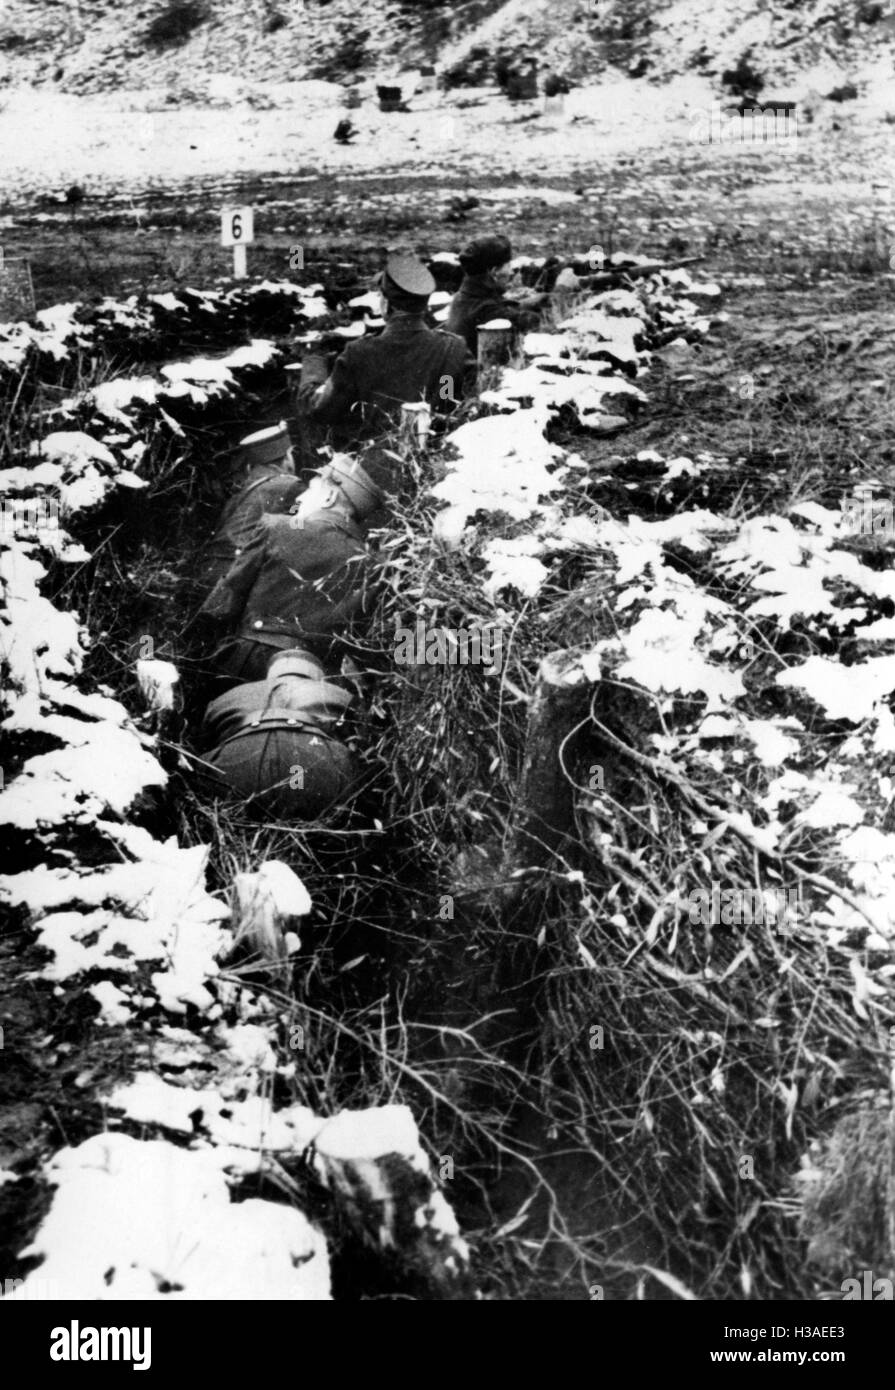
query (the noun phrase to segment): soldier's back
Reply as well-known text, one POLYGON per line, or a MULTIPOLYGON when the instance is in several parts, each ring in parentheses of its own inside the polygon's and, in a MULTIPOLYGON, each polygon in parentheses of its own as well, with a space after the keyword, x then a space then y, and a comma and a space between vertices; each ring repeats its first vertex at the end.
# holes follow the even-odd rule
POLYGON ((198 577, 209 588, 227 573, 230 565, 252 538, 264 515, 286 513, 306 485, 293 474, 280 473, 254 481, 242 489, 225 507, 215 533, 203 547, 199 558, 198 577))
POLYGON ((436 410, 446 401, 460 393, 468 351, 463 339, 452 333, 434 330, 419 322, 405 324, 398 318, 377 338, 350 344, 343 354, 346 375, 351 381, 352 411, 367 426, 382 428, 397 420, 402 403, 425 400, 436 410))

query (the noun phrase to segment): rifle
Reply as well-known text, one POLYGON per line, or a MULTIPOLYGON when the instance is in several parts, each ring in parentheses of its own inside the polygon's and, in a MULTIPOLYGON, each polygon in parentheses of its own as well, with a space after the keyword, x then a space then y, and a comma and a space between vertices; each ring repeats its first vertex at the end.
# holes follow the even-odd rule
POLYGON ((593 290, 611 287, 618 279, 626 277, 636 279, 663 270, 674 269, 697 263, 705 259, 704 255, 696 255, 672 261, 657 261, 629 267, 618 266, 598 274, 581 277, 581 288, 593 290))
MULTIPOLYGON (((579 275, 579 289, 600 289, 610 287, 622 277, 638 278, 661 270, 678 268, 704 260, 704 256, 694 256, 672 261, 656 261, 637 266, 613 266, 610 270, 594 275, 579 275)), ((563 264, 557 257, 548 261, 539 274, 532 288, 538 292, 552 294, 554 290, 545 288, 552 273, 554 283, 559 273, 565 268, 569 268, 573 262, 567 261, 563 264)))

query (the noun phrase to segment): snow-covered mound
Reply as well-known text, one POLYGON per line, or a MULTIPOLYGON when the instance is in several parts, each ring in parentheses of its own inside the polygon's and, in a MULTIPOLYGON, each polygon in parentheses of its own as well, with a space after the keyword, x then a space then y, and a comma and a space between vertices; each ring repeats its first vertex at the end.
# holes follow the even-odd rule
MULTIPOLYGON (((873 769, 895 750, 895 721, 889 701, 895 691, 895 621, 884 615, 895 600, 895 574, 877 565, 879 546, 856 533, 853 516, 861 507, 850 497, 838 512, 811 502, 794 506, 792 513, 737 519, 689 504, 663 519, 617 518, 576 500, 585 462, 544 437, 562 407, 576 409, 579 427, 599 432, 608 410, 640 397, 652 356, 648 343, 685 331, 696 345, 711 323, 687 296, 696 290, 685 271, 674 271, 636 288, 592 297, 552 333, 528 334, 522 349, 531 366, 504 370, 499 386, 482 397, 497 412, 465 424, 447 437, 448 473, 430 491, 447 505, 435 518, 435 535, 482 561, 483 595, 501 600, 503 620, 511 626, 545 586, 569 549, 590 558, 596 585, 584 602, 605 613, 614 634, 584 646, 581 657, 597 681, 638 693, 660 722, 652 739, 658 768, 701 786, 715 782, 719 793, 694 819, 694 833, 708 833, 710 818, 800 884, 801 928, 824 933, 831 948, 848 952, 859 1016, 879 986, 866 984, 865 952, 881 952, 878 979, 895 975, 895 837, 887 826, 893 787, 889 773, 873 769), (794 630, 813 653, 799 658, 777 656, 794 630), (791 849, 798 831, 811 831, 812 852, 805 861, 791 849), (637 383, 617 373, 633 361, 637 383), (748 795, 739 779, 744 766, 750 767, 748 795), (818 857, 830 872, 812 869, 818 857), (826 729, 823 757, 817 738, 826 729)), ((651 508, 683 480, 709 480, 730 470, 730 462, 709 456, 667 459, 644 450, 632 461, 653 474, 647 495, 651 508)), ((677 921, 674 895, 654 918, 653 932, 677 921)), ((625 417, 610 417, 623 443, 625 417)))

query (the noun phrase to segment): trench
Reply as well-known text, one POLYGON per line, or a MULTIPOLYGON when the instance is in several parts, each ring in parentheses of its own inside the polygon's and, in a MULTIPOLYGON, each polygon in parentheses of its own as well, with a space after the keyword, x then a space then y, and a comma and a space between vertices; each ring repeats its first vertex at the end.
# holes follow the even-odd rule
MULTIPOLYGON (((206 697, 208 669, 189 639, 189 622, 203 596, 192 579, 195 558, 236 478, 236 444, 244 434, 292 415, 280 370, 261 378, 253 390, 225 403, 191 435, 189 452, 180 467, 138 499, 119 496, 77 528, 94 558, 73 576, 61 566, 49 570, 47 595, 81 611, 94 637, 84 670, 85 689, 105 685, 137 715, 140 711, 131 664, 150 638, 152 655, 178 664, 186 690, 181 726, 162 737, 159 756, 171 779, 162 798, 136 806, 134 818, 158 835, 177 834, 181 843, 210 843, 209 889, 226 891, 234 866, 251 867, 267 857, 284 858, 307 883, 315 906, 304 952, 296 960, 293 988, 298 1015, 305 1005, 344 1018, 367 1020, 375 1015, 410 1066, 435 1081, 436 1098, 411 1082, 406 1093, 438 1161, 450 1159, 445 1190, 464 1231, 480 1246, 479 1284, 487 1296, 582 1300, 597 1282, 609 1297, 629 1297, 634 1266, 658 1257, 633 1210, 620 1212, 619 1196, 603 1165, 551 1112, 551 1099, 539 1076, 542 988, 532 946, 541 920, 554 920, 568 908, 560 891, 537 888, 522 910, 507 911, 487 864, 496 851, 495 827, 506 823, 512 807, 497 803, 488 833, 461 846, 432 841, 421 859, 419 837, 402 820, 387 770, 374 764, 359 802, 317 824, 260 826, 230 808, 224 817, 180 762, 178 748, 193 751, 206 697), (516 1244, 516 1231, 539 1250, 533 1262, 516 1244), (448 890, 456 907, 447 919, 436 908, 448 890)), ((309 1076, 302 1100, 322 1110, 375 1102, 383 1084, 363 1046, 364 1027, 341 1048, 335 1085, 309 1076)), ((403 1297, 413 1290, 400 1273, 383 1269, 343 1233, 332 1257, 336 1297, 403 1297)), ((401 736, 388 709, 391 677, 385 676, 379 711, 359 737, 375 743, 401 736)), ((507 754, 512 770, 518 770, 523 727, 517 722, 507 754)), ((474 760, 461 768, 461 779, 483 780, 474 760)), ((422 773, 438 797, 437 768, 422 773)), ((315 462, 302 453, 304 472, 315 462)))
MULTIPOLYGON (((304 880, 315 903, 293 977, 294 1014, 329 1052, 326 1065, 308 1067, 297 1098, 320 1114, 402 1098, 410 1104, 435 1164, 451 1161, 442 1184, 476 1256, 475 1276, 486 1297, 552 1301, 634 1298, 643 1265, 675 1269, 668 1234, 642 1212, 626 1181, 624 1148, 596 1147, 585 1103, 600 1105, 601 1080, 579 1088, 588 1028, 602 1017, 614 982, 595 980, 588 1015, 565 1018, 556 997, 553 963, 563 963, 565 926, 579 911, 579 889, 548 875, 527 885, 521 902, 509 906, 497 871, 522 760, 525 722, 518 710, 502 715, 500 771, 493 777, 484 723, 467 730, 466 695, 478 720, 491 714, 469 683, 458 685, 453 713, 458 769, 435 766, 418 739, 419 763, 405 757, 403 720, 435 706, 424 687, 404 689, 387 660, 394 606, 376 613, 368 642, 378 690, 362 719, 358 742, 369 750, 367 785, 355 804, 317 824, 259 826, 231 807, 224 815, 180 762, 179 749, 194 750, 208 670, 189 640, 189 623, 202 597, 193 579, 196 555, 234 484, 237 441, 247 433, 292 415, 279 368, 254 377, 252 388, 221 402, 188 429, 188 450, 177 467, 164 466, 142 497, 120 493, 76 528, 94 557, 76 571, 52 567, 44 592, 80 612, 93 637, 84 672, 85 689, 105 685, 136 715, 140 714, 132 663, 148 637, 153 655, 178 664, 187 697, 180 726, 165 731, 158 754, 171 779, 164 797, 137 805, 133 817, 159 835, 176 834, 181 844, 210 844, 209 889, 226 892, 235 869, 255 867, 265 858, 284 858, 304 880), (438 912, 445 893, 455 902, 452 917, 438 912), (472 807, 476 818, 463 820, 457 803, 472 807), (370 1044, 378 1035, 387 1064, 370 1044), (534 950, 544 933, 548 950, 534 950)), ((660 488, 649 462, 618 459, 611 441, 587 439, 562 417, 550 429, 556 442, 577 450, 594 466, 583 499, 616 515, 664 516, 694 503, 696 483, 683 477, 660 488)), ((332 1247, 336 1297, 401 1298, 420 1294, 404 1272, 389 1270, 342 1231, 332 1247)), ((528 648, 539 651, 593 639, 593 615, 565 607, 528 648)), ((585 734, 574 756, 584 765, 599 761, 620 803, 633 791, 627 771, 585 734)), ((626 1097, 626 1066, 638 1045, 632 1020, 626 1036, 602 1058, 607 1092, 626 1097)), ((698 504, 722 509, 742 482, 744 469, 699 482, 698 504)), ((411 519, 426 536, 426 517, 409 498, 398 527, 383 517, 373 542, 383 554, 411 519)), ((584 822, 571 865, 600 880, 584 822)), ((558 587, 571 599, 585 579, 573 555, 558 570, 558 587)), ((96 1129, 95 1113, 86 1108, 58 1141, 96 1129)), ((629 703, 602 715, 617 728, 641 716, 629 703)), ((757 458, 744 465, 768 487, 767 459, 757 458)), ((331 1219, 319 1192, 307 1188, 309 1208, 331 1219)), ((299 439, 302 472, 316 461, 299 439)), ((665 557, 694 573, 693 556, 665 557)), ((680 1276, 698 1283, 692 1268, 680 1276)))

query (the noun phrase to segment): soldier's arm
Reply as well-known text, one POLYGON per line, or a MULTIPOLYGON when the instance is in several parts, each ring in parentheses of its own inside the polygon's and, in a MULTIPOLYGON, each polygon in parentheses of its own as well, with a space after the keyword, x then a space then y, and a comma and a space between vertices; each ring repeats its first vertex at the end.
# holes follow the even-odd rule
POLYGON ((473 322, 476 332, 483 325, 495 320, 502 319, 508 321, 517 333, 524 332, 536 327, 540 320, 540 315, 529 308, 515 302, 510 298, 497 298, 481 303, 475 314, 473 322))
POLYGON ((525 296, 521 303, 508 302, 504 316, 508 318, 517 332, 525 332, 535 329, 539 325, 541 317, 539 306, 546 302, 548 296, 525 296))
POLYGON ((465 340, 456 335, 448 335, 454 339, 453 349, 446 361, 444 375, 442 376, 437 399, 433 403, 433 407, 437 413, 443 414, 449 412, 455 404, 474 392, 478 368, 476 356, 468 349, 465 340))
POLYGON ((371 606, 371 596, 368 587, 369 554, 364 546, 359 546, 328 579, 327 587, 329 596, 333 604, 332 623, 333 628, 344 625, 348 626, 368 612, 371 606))
POLYGON ((323 424, 335 424, 348 417, 352 406, 357 401, 357 389, 349 347, 344 352, 337 358, 329 378, 311 395, 308 407, 308 413, 311 419, 323 424))
POLYGON ((218 623, 233 623, 242 614, 248 596, 261 569, 266 552, 267 532, 262 523, 256 530, 252 538, 240 555, 236 557, 227 573, 220 579, 206 599, 200 610, 201 615, 218 623))
POLYGON ((463 344, 464 350, 458 366, 459 384, 455 393, 457 400, 462 400, 475 392, 478 369, 477 357, 463 344))
POLYGON ((331 355, 319 353, 307 355, 303 360, 302 365, 301 383, 298 392, 298 400, 306 409, 310 407, 314 398, 326 383, 331 361, 331 355))

